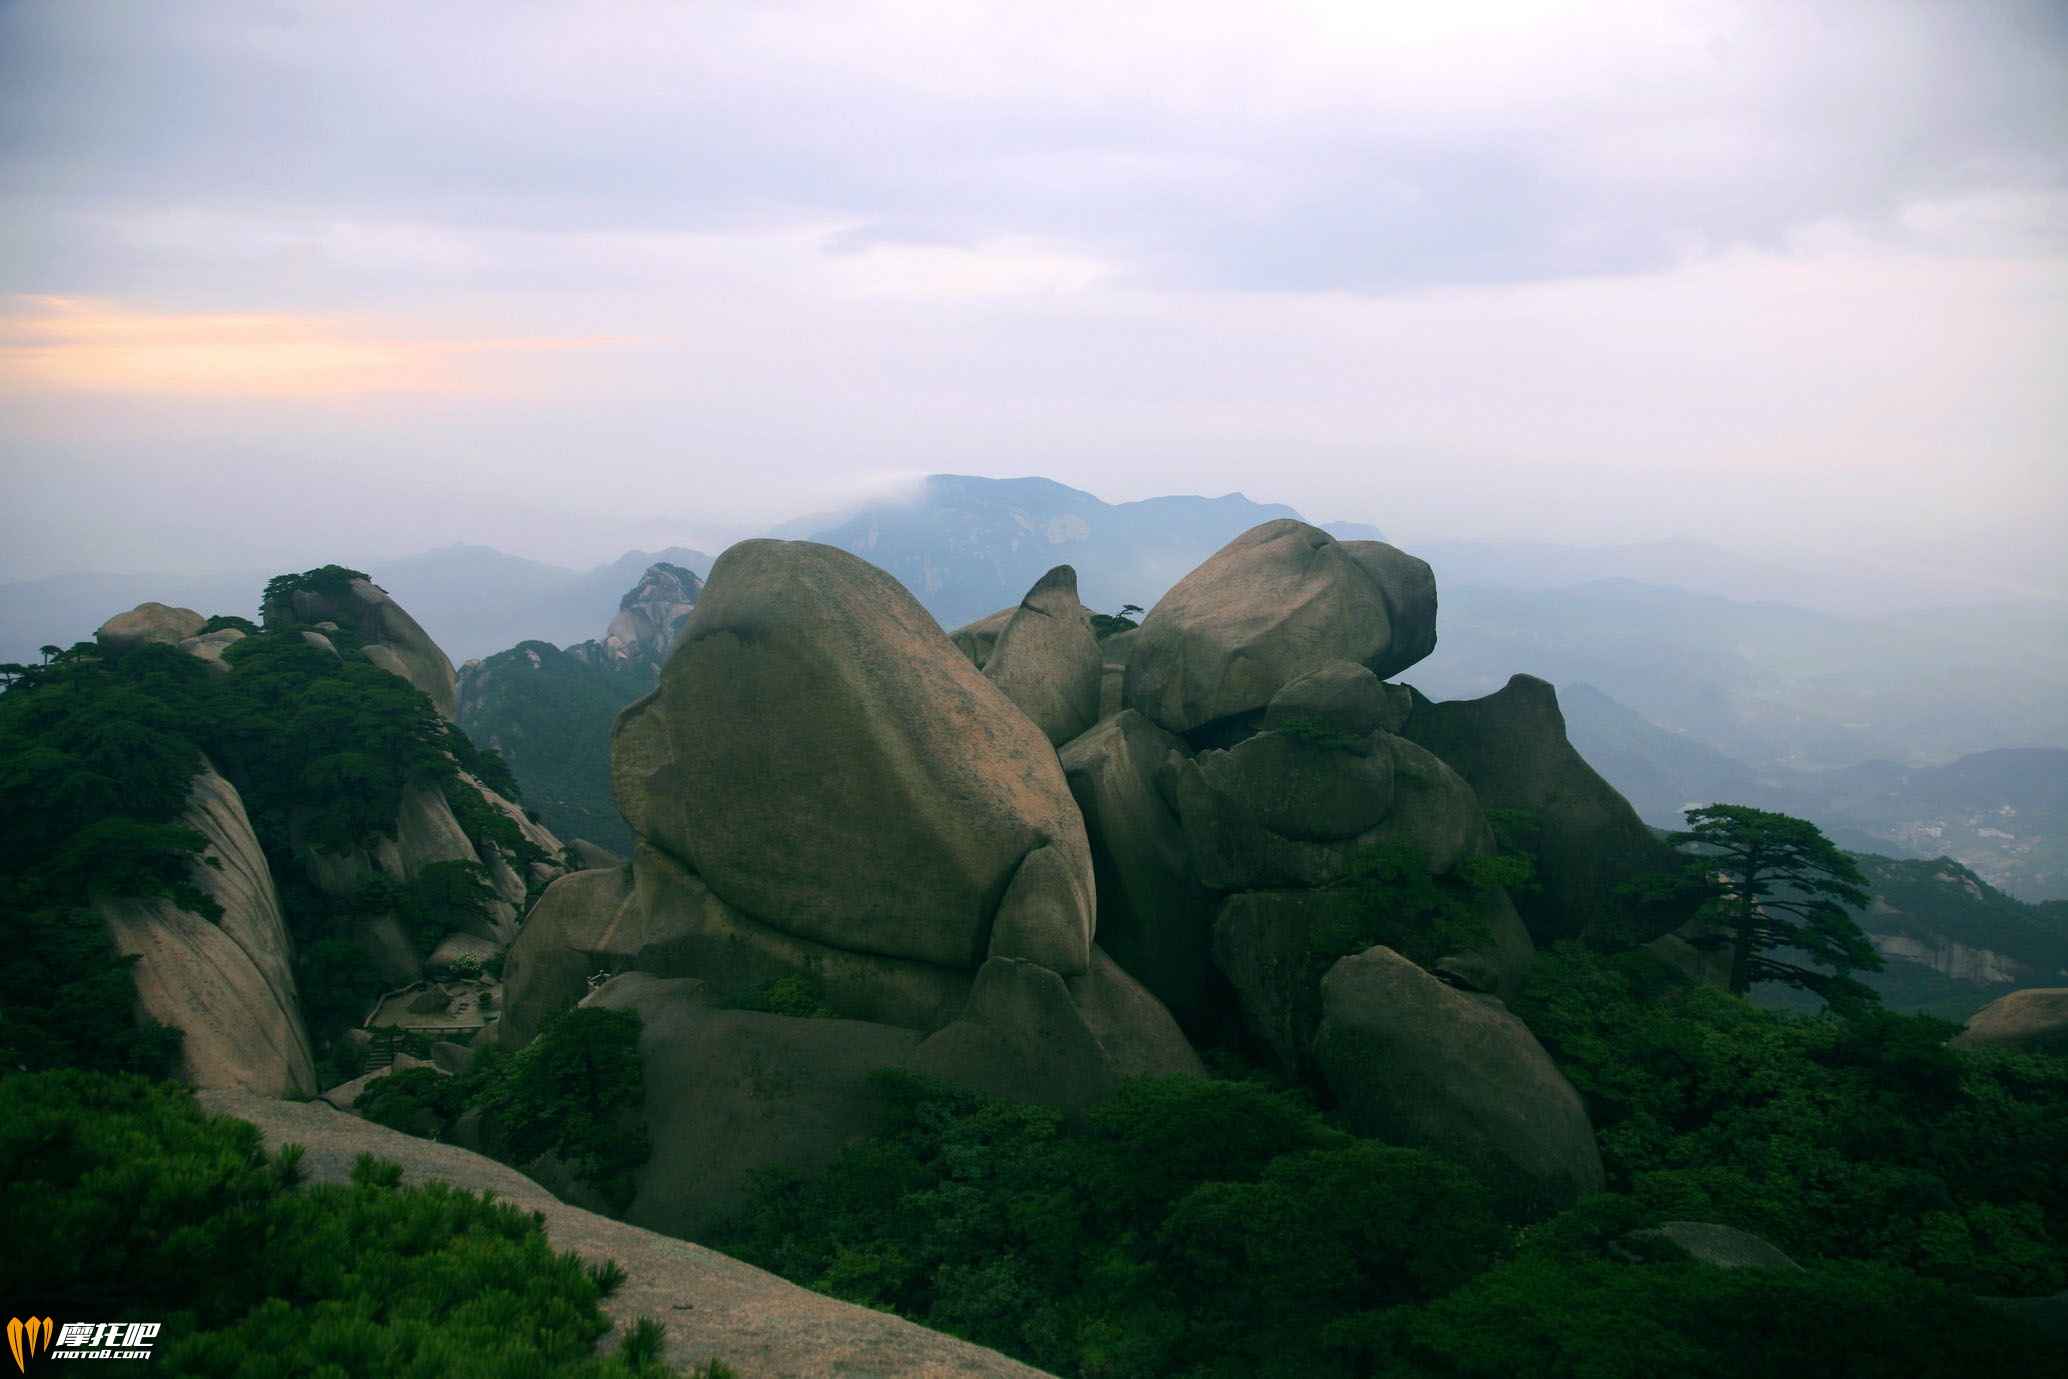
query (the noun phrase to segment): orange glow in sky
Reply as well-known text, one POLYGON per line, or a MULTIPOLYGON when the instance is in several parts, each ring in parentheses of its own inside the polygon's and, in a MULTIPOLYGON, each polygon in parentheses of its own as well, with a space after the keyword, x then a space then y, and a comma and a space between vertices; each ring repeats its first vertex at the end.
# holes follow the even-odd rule
POLYGON ((649 342, 612 339, 416 339, 383 332, 371 321, 335 316, 205 314, 149 315, 102 300, 27 295, 16 297, 16 310, 0 315, 0 392, 52 391, 292 397, 321 397, 371 393, 493 391, 489 380, 456 367, 467 357, 490 352, 582 349, 649 342))

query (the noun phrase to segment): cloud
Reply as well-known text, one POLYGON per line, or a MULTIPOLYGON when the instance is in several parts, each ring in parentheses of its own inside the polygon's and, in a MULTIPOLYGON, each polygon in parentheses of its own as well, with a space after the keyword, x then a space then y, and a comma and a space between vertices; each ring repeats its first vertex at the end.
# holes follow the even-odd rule
POLYGON ((207 314, 155 315, 131 311, 105 301, 28 295, 17 297, 23 309, 0 318, 0 392, 63 391, 189 395, 296 397, 493 390, 484 373, 459 367, 469 358, 515 351, 563 351, 655 342, 601 339, 408 339, 373 334, 371 323, 345 318, 207 314))

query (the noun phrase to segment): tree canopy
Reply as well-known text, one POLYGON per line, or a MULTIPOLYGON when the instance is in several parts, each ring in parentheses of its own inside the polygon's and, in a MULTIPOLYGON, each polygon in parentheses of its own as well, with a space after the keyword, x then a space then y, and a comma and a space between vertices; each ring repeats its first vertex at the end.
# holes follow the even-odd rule
POLYGON ((1717 804, 1685 811, 1690 828, 1672 836, 1674 844, 1694 850, 1687 883, 1705 897, 1705 916, 1718 925, 1731 954, 1728 990, 1743 995, 1755 982, 1774 981, 1813 992, 1831 1003, 1877 1003, 1874 992, 1848 975, 1855 970, 1880 971, 1884 963, 1847 909, 1867 906, 1866 880, 1854 862, 1809 821, 1745 806, 1717 804), (1800 954, 1808 963, 1791 961, 1782 954, 1800 954))

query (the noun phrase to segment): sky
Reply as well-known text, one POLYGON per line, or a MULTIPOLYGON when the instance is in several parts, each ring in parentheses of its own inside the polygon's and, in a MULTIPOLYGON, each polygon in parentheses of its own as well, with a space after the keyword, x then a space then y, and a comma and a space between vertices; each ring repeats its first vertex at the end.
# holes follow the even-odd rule
POLYGON ((1232 491, 1415 540, 1629 541, 1685 535, 1748 550, 2011 552, 2034 582, 2068 584, 2068 137, 2068 7, 2057 0, 1493 3, 943 2, 658 0, 0 0, 0 581, 82 570, 206 571, 400 555, 465 540, 578 567, 679 539, 695 545, 891 492, 925 472, 1048 476, 1111 500, 1232 491))

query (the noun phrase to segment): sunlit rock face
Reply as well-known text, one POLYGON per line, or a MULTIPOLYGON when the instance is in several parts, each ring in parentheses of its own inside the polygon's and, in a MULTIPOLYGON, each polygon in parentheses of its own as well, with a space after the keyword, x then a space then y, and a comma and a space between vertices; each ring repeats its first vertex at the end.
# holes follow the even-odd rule
POLYGON ((1089 624, 1089 612, 1078 599, 1075 570, 1065 564, 1047 572, 1008 619, 983 667, 984 672, 1058 747, 1081 734, 1097 722, 1104 658, 1089 624))
POLYGON ((1384 679, 1423 659, 1435 645, 1435 585, 1426 563, 1376 542, 1345 543, 1303 522, 1282 518, 1247 531, 1174 586, 1144 618, 1126 670, 1125 702, 1170 731, 1190 735, 1204 729, 1252 727, 1283 686, 1338 659, 1356 663, 1384 679))
POLYGON ((686 863, 725 903, 783 932, 848 950, 972 970, 993 952, 993 928, 1066 976, 1086 970, 1094 906, 1089 845, 1053 749, 1040 730, 960 653, 900 584, 852 555, 813 543, 753 541, 722 555, 654 694, 626 709, 613 732, 613 782, 621 810, 637 835, 686 863))
POLYGON ((646 569, 637 585, 625 595, 603 638, 568 648, 569 653, 601 669, 641 668, 655 677, 702 594, 703 582, 690 569, 659 561, 646 569))

